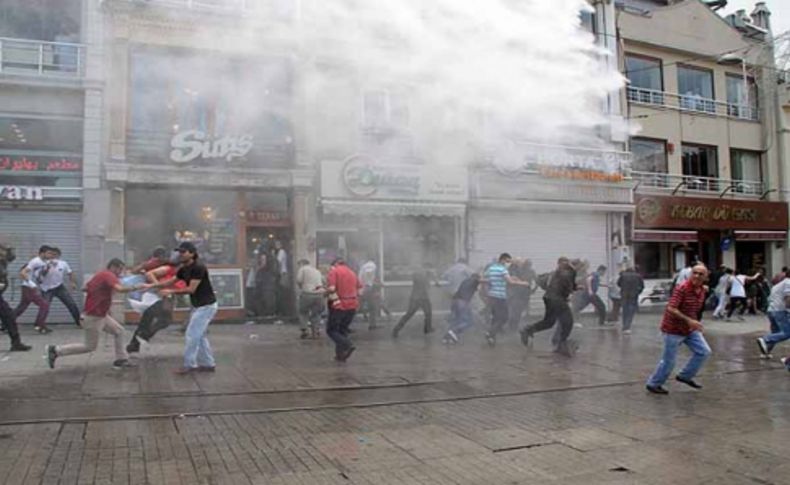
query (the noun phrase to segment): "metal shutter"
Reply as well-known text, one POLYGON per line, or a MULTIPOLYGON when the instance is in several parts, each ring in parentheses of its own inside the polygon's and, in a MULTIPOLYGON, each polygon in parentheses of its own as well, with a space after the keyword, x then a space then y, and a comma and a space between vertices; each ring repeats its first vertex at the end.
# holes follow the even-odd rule
MULTIPOLYGON (((37 254, 38 249, 41 245, 46 244, 59 247, 63 254, 63 259, 68 262, 77 277, 79 285, 83 285, 82 276, 81 252, 82 240, 81 234, 82 216, 81 212, 9 210, 0 210, 0 240, 11 243, 16 249, 17 259, 10 265, 11 287, 4 293, 4 297, 14 308, 19 300, 21 292, 18 272, 22 265, 37 254)), ((48 318, 48 323, 72 323, 71 318, 66 309, 59 300, 54 299, 48 318)), ((19 323, 33 323, 38 308, 32 304, 19 319, 19 323)), ((82 293, 78 291, 72 295, 81 309, 83 298, 82 293)))
POLYGON ((471 210, 469 224, 470 262, 473 267, 481 267, 503 252, 507 252, 516 257, 525 257, 532 260, 533 266, 538 273, 547 272, 554 268, 558 257, 563 256, 588 260, 592 269, 601 264, 608 265, 607 244, 606 214, 599 212, 543 211, 512 211, 471 210))

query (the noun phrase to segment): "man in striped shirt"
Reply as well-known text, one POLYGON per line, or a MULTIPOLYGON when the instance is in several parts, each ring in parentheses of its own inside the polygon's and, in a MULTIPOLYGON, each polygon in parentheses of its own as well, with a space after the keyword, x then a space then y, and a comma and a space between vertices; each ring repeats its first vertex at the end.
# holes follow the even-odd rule
POLYGON ((507 288, 508 284, 527 287, 531 284, 513 277, 509 275, 508 266, 512 260, 511 254, 503 253, 499 256, 497 263, 493 264, 486 270, 483 281, 487 290, 487 294, 492 314, 491 327, 490 331, 486 335, 486 339, 490 346, 494 346, 496 342, 495 338, 497 334, 508 320, 509 314, 507 299, 507 288))
POLYGON ((708 271, 704 264, 698 263, 691 270, 690 278, 681 284, 676 286, 668 303, 661 324, 661 330, 664 336, 664 349, 662 357, 655 370, 646 383, 646 389, 650 392, 656 394, 669 394, 663 386, 674 368, 678 349, 681 344, 687 345, 693 354, 690 360, 681 372, 676 376, 676 380, 696 389, 702 389, 701 385, 696 382, 694 378, 711 352, 710 348, 703 335, 703 325, 697 320, 704 303, 706 291, 705 285, 708 275, 708 271))

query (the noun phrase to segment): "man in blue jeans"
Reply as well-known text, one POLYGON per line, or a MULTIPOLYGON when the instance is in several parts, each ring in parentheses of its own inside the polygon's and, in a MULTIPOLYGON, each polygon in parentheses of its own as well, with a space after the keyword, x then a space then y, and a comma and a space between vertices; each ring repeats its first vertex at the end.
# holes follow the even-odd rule
POLYGON ((635 268, 631 267, 623 271, 618 277, 617 284, 620 290, 622 305, 622 331, 625 336, 631 334, 631 326, 635 315, 638 309, 638 300, 639 296, 644 289, 644 281, 635 268))
POLYGON ((705 285, 708 275, 708 270, 701 262, 692 267, 690 278, 682 283, 676 286, 665 310, 661 324, 661 330, 664 336, 664 349, 662 357, 653 373, 646 382, 646 389, 650 392, 656 394, 669 394, 663 386, 675 366, 678 347, 682 344, 686 344, 694 354, 682 371, 676 376, 676 380, 696 389, 703 388, 694 378, 710 354, 711 350, 702 333, 704 326, 697 320, 699 313, 703 306, 706 292, 705 285))
POLYGON ((443 343, 458 343, 460 334, 473 324, 473 314, 470 302, 472 298, 478 289, 480 281, 480 274, 474 273, 463 281, 459 286, 453 297, 451 304, 450 326, 443 339, 443 343))
POLYGON ((215 362, 209 342, 206 336, 208 326, 217 312, 218 304, 209 277, 208 268, 198 261, 197 249, 192 242, 182 242, 176 250, 179 254, 181 265, 176 277, 186 283, 185 288, 177 288, 165 289, 161 291, 162 297, 177 294, 189 294, 190 302, 193 307, 186 330, 185 335, 184 366, 175 371, 179 376, 195 372, 215 372, 215 362))
POLYGON ((777 343, 790 339, 790 313, 788 313, 788 303, 790 303, 790 279, 786 274, 784 279, 774 285, 771 290, 769 298, 768 313, 768 317, 771 324, 771 333, 757 339, 757 343, 761 354, 765 357, 769 357, 773 348, 777 343))

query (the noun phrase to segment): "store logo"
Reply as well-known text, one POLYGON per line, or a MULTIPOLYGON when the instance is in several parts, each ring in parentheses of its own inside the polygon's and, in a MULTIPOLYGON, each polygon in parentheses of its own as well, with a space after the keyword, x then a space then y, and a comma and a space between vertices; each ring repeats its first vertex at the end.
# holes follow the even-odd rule
POLYGON ((236 158, 243 158, 249 153, 253 145, 253 135, 231 136, 211 139, 203 132, 196 130, 188 130, 177 134, 171 139, 171 146, 170 159, 176 163, 188 163, 200 159, 224 159, 229 162, 236 158))
POLYGON ((12 186, 0 186, 0 199, 3 199, 13 201, 20 201, 24 200, 33 201, 38 201, 43 200, 43 189, 40 187, 12 186))
POLYGON ((637 205, 637 215, 639 220, 647 224, 654 222, 659 217, 661 210, 661 205, 655 200, 651 198, 642 198, 637 205))
POLYGON ((415 175, 413 169, 389 166, 374 166, 369 159, 359 156, 355 156, 348 159, 343 168, 343 181, 347 189, 356 196, 365 197, 371 196, 381 189, 386 189, 394 195, 418 195, 420 185, 420 176, 419 172, 415 175))

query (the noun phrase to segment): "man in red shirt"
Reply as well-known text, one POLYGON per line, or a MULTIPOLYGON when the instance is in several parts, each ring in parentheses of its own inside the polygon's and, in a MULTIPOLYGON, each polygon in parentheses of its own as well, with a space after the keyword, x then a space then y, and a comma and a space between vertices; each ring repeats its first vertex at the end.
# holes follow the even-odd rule
POLYGON ((113 292, 129 292, 147 289, 149 285, 136 285, 132 287, 125 287, 120 284, 119 277, 122 273, 125 266, 123 262, 118 259, 112 259, 108 264, 106 270, 98 272, 85 286, 86 297, 84 311, 83 327, 85 334, 85 342, 81 344, 74 343, 60 346, 48 345, 47 350, 48 363, 50 368, 54 368, 56 359, 61 356, 89 353, 97 348, 99 337, 99 332, 102 330, 113 335, 114 339, 116 358, 112 366, 116 368, 134 367, 128 360, 128 355, 124 347, 124 331, 122 325, 112 318, 109 314, 113 292))
POLYGON ((336 355, 335 359, 339 362, 345 362, 355 349, 348 335, 349 327, 359 306, 358 295, 361 285, 356 275, 345 263, 342 259, 336 259, 333 263, 327 278, 327 292, 329 296, 329 304, 330 308, 327 326, 327 334, 336 344, 336 355))
POLYGON ((655 370, 646 383, 646 388, 649 392, 657 394, 669 394, 663 386, 670 374, 674 369, 678 347, 682 344, 687 345, 693 354, 691 358, 683 370, 676 376, 676 380, 696 389, 703 388, 693 379, 710 354, 711 350, 703 335, 703 326, 697 319, 704 304, 706 290, 705 286, 708 276, 708 269, 702 264, 697 264, 692 268, 691 277, 675 288, 667 305, 661 324, 661 330, 664 335, 664 349, 662 357, 655 370))

